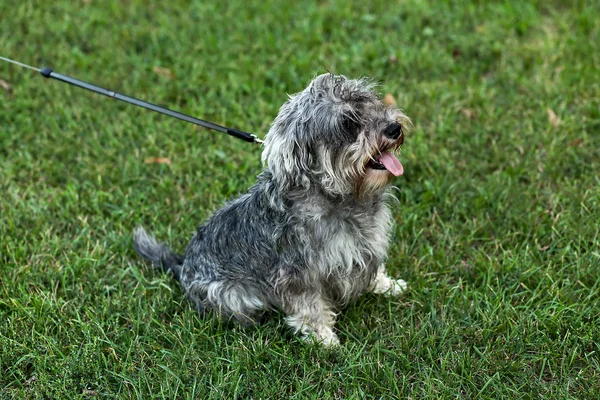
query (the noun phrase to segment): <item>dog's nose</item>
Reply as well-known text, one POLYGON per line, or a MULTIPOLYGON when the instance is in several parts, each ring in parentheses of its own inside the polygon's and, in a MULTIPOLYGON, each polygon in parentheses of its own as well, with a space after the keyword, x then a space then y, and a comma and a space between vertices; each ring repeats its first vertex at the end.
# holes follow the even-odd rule
POLYGON ((401 125, 396 122, 392 122, 389 126, 385 128, 384 133, 385 136, 389 138, 394 140, 399 138, 402 132, 402 128, 401 125))

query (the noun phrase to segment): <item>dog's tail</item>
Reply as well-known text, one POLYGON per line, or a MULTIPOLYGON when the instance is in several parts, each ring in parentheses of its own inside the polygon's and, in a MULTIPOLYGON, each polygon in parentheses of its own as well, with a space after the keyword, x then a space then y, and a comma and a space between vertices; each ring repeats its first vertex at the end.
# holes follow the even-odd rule
POLYGON ((180 281, 180 274, 183 261, 183 257, 171 251, 166 244, 157 242, 154 236, 146 232, 144 228, 140 226, 135 229, 133 238, 134 242, 134 247, 139 254, 144 258, 150 261, 155 267, 160 267, 166 271, 172 272, 176 279, 180 281))

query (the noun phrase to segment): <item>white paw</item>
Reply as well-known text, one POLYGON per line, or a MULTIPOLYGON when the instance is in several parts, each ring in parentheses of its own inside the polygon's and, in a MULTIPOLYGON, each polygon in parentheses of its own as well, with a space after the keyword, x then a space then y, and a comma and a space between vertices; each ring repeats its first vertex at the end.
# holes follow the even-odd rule
POLYGON ((407 284, 404 280, 400 279, 396 279, 398 280, 392 280, 391 282, 391 286, 387 292, 385 292, 386 295, 395 296, 397 296, 403 293, 407 288, 407 284))
POLYGON ((379 275, 372 289, 374 293, 379 294, 383 294, 389 296, 397 296, 403 293, 407 289, 407 285, 405 281, 401 279, 394 280, 385 275, 379 275))
POLYGON ((313 341, 327 348, 332 347, 338 346, 340 343, 339 339, 335 333, 329 328, 323 328, 316 331, 314 331, 304 336, 303 339, 307 341, 313 341))
POLYGON ((339 339, 336 334, 333 333, 331 336, 324 338, 322 341, 318 342, 327 348, 340 346, 339 345, 340 343, 339 339))

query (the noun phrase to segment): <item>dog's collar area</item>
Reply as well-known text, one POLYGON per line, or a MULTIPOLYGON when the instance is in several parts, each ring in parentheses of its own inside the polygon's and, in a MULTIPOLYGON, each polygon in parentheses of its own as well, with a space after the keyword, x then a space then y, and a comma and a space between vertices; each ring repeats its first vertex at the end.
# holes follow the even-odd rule
POLYGON ((250 133, 233 128, 229 128, 182 113, 122 94, 64 75, 55 72, 50 68, 46 68, 40 69, 0 56, 0 60, 37 71, 45 78, 50 78, 112 98, 140 107, 144 108, 197 125, 213 130, 221 132, 250 143, 263 144, 263 140, 250 133))

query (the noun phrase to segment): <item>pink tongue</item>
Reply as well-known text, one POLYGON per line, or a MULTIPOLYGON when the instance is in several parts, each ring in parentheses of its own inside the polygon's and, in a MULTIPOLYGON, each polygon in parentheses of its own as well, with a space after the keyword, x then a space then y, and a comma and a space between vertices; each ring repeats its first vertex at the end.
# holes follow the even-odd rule
POLYGON ((389 152, 384 152, 380 158, 379 162, 384 165, 386 169, 394 175, 399 176, 403 174, 404 170, 402 165, 396 157, 395 155, 389 152))

